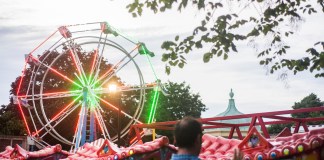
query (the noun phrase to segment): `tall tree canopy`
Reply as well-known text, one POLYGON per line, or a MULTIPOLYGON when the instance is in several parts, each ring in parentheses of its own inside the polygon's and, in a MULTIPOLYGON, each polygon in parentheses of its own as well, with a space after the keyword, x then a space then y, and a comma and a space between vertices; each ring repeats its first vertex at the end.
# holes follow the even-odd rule
MULTIPOLYGON (((295 102, 295 104, 291 107, 294 109, 309 108, 313 107, 317 107, 324 106, 324 102, 323 102, 318 98, 316 94, 312 93, 311 94, 305 97, 299 102, 295 102)), ((324 112, 313 112, 309 113, 301 113, 291 114, 292 117, 297 118, 303 118, 318 117, 322 117, 324 116, 324 112)), ((292 124, 276 124, 269 126, 268 131, 272 134, 276 134, 282 131, 285 127, 289 128, 294 124, 290 123, 292 124)), ((324 122, 310 122, 310 124, 321 124, 324 122)))
POLYGON ((270 0, 222 1, 192 0, 147 0, 143 1, 135 0, 127 6, 130 13, 135 17, 141 16, 145 8, 156 13, 161 13, 176 8, 180 12, 187 9, 191 6, 204 15, 197 27, 192 30, 192 34, 180 38, 177 34, 173 40, 169 40, 164 42, 161 47, 165 52, 162 57, 162 61, 166 62, 166 72, 170 73, 171 66, 177 66, 181 68, 186 64, 185 55, 190 53, 194 49, 211 48, 203 54, 203 61, 208 62, 214 57, 222 57, 225 61, 231 53, 238 52, 237 45, 240 41, 245 41, 257 50, 260 65, 266 66, 270 69, 270 73, 277 71, 281 71, 282 75, 286 75, 285 70, 291 70, 295 74, 301 71, 307 70, 313 73, 315 77, 324 77, 324 42, 320 40, 313 42, 315 46, 310 46, 304 53, 302 57, 291 56, 292 52, 289 51, 290 45, 286 43, 286 39, 290 37, 296 33, 296 26, 303 21, 303 16, 307 15, 312 15, 318 12, 324 13, 324 0, 313 1, 299 0, 278 0, 274 1, 270 0), (253 9, 254 13, 246 12, 247 16, 242 16, 243 11, 249 9, 253 9), (233 9, 226 12, 227 7, 233 9), (261 44, 264 47, 255 47, 261 44))
POLYGON ((19 113, 16 107, 11 104, 7 105, 1 105, 0 110, 0 135, 13 135, 20 136, 26 134, 27 132, 22 121, 19 116, 19 113))
MULTIPOLYGON (((155 117, 156 122, 171 121, 179 120, 186 116, 191 116, 196 118, 200 118, 202 112, 207 110, 205 104, 203 104, 199 93, 193 93, 189 85, 184 82, 180 83, 170 82, 170 81, 164 86, 167 91, 169 95, 165 95, 161 94, 158 100, 155 117)), ((172 132, 168 131, 158 130, 156 134, 164 135, 168 136, 172 143, 173 140, 172 132)), ((143 115, 147 119, 148 114, 151 108, 147 107, 143 115)), ((150 100, 152 98, 148 98, 147 105, 151 103, 150 100)), ((152 95, 150 92, 148 95, 152 95)))
POLYGON ((169 95, 166 96, 162 94, 160 94, 161 96, 159 97, 155 116, 156 122, 169 121, 178 120, 186 116, 190 116, 198 118, 200 118, 201 114, 201 112, 206 111, 206 107, 202 102, 199 93, 192 93, 190 86, 184 82, 180 83, 170 82, 170 81, 165 85, 165 89, 168 91, 169 95))
MULTIPOLYGON (((324 106, 324 102, 321 101, 319 97, 317 97, 317 95, 313 93, 311 93, 311 94, 305 97, 299 102, 295 102, 295 103, 292 107, 293 109, 310 108, 315 107, 324 106)), ((313 112, 311 113, 300 113, 292 114, 292 117, 299 118, 316 117, 322 117, 324 116, 324 112, 313 112)))

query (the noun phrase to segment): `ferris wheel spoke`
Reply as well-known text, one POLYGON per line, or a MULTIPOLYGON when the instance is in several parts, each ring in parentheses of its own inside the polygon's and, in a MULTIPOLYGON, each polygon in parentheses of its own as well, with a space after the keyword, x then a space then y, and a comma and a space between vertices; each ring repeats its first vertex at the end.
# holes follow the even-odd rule
POLYGON ((37 58, 36 58, 31 55, 30 56, 31 58, 36 61, 40 64, 44 66, 50 70, 51 71, 55 73, 65 79, 81 88, 82 88, 82 86, 69 78, 65 75, 61 73, 55 69, 47 65, 42 62, 37 58))
POLYGON ((95 109, 94 111, 96 116, 97 121, 103 134, 104 138, 106 138, 106 134, 109 140, 111 137, 108 131, 103 119, 101 114, 99 110, 95 109))
POLYGON ((94 70, 95 65, 97 62, 97 57, 100 46, 101 42, 100 44, 102 37, 102 33, 104 32, 101 32, 100 35, 98 42, 97 48, 94 50, 94 56, 91 67, 90 74, 90 80, 91 82, 91 78, 94 70))
POLYGON ((44 134, 42 134, 41 138, 43 137, 50 132, 59 124, 77 108, 82 104, 80 103, 78 103, 78 104, 68 109, 65 113, 58 117, 59 119, 56 120, 58 121, 52 120, 43 126, 44 127, 39 130, 39 131, 43 130, 45 127, 50 126, 50 130, 49 128, 44 134), (51 125, 52 122, 57 122, 53 125, 51 125))
MULTIPOLYGON (((117 88, 115 92, 124 92, 133 91, 145 89, 152 89, 156 88, 157 84, 155 83, 151 83, 153 84, 146 84, 146 85, 142 87, 143 86, 122 86, 117 88)), ((112 93, 109 88, 97 88, 99 89, 95 89, 95 93, 98 94, 112 93)))
POLYGON ((119 133, 118 132, 116 128, 116 126, 115 128, 112 124, 108 123, 108 126, 109 124, 111 131, 112 129, 115 133, 119 133))
MULTIPOLYGON (((117 111, 120 109, 107 101, 103 99, 98 96, 95 97, 101 100, 100 101, 104 103, 116 111, 117 111)), ((121 109, 121 113, 130 119, 131 119, 137 122, 138 123, 142 124, 142 122, 136 119, 132 116, 122 110, 121 109)))
POLYGON ((28 101, 31 100, 49 99, 60 98, 74 97, 79 95, 81 92, 82 94, 82 90, 77 90, 73 91, 69 91, 55 92, 46 93, 30 95, 21 96, 17 96, 17 98, 23 98, 28 101))
MULTIPOLYGON (((105 77, 105 79, 100 85, 101 88, 103 86, 114 76, 124 67, 131 61, 131 59, 129 60, 118 68, 119 69, 114 70, 116 71, 109 74, 107 75, 109 76, 105 77)), ((138 53, 132 57, 133 58, 135 58, 138 54, 138 53)))
MULTIPOLYGON (((98 49, 98 48, 94 50, 94 54, 93 58, 90 72, 89 81, 90 83, 92 80, 92 78, 91 78, 93 75, 95 64, 97 63, 98 49)), ((100 37, 101 39, 101 36, 100 37)), ((99 44, 98 45, 99 47, 99 44)))
POLYGON ((94 112, 96 116, 96 118, 98 122, 104 136, 106 139, 106 134, 110 140, 110 136, 106 126, 103 119, 101 114, 100 111, 104 112, 95 96, 95 94, 91 93, 92 98, 94 99, 94 103, 95 103, 97 107, 95 107, 94 112))
MULTIPOLYGON (((101 41, 102 31, 101 33, 97 47, 97 52, 98 54, 100 50, 100 46, 101 42, 103 45, 101 51, 101 52, 98 58, 94 59, 96 60, 95 63, 94 68, 95 66, 94 71, 95 73, 93 79, 94 80, 98 77, 100 69, 100 64, 101 64, 100 62, 102 61, 103 55, 105 48, 108 34, 107 33, 104 39, 105 41, 102 43, 101 41)), ((92 77, 91 75, 90 77, 92 77)), ((92 76, 92 73, 91 74, 92 76)), ((91 80, 90 81, 91 83, 91 80)))
POLYGON ((110 68, 102 75, 97 79, 97 77, 94 78, 94 82, 90 84, 94 85, 96 84, 103 79, 108 77, 111 77, 116 74, 113 74, 117 72, 121 69, 133 59, 138 55, 138 53, 133 56, 134 57, 129 57, 137 48, 138 50, 139 45, 137 45, 132 51, 127 54, 129 55, 125 55, 120 61, 115 64, 110 68), (126 60, 128 58, 130 58, 126 63, 122 64, 122 62, 126 60), (119 67, 120 66, 122 67, 119 67))
POLYGON ((78 54, 74 51, 74 47, 72 47, 71 44, 69 50, 72 58, 79 74, 80 79, 84 82, 82 83, 86 83, 87 79, 83 68, 80 61, 78 54))
POLYGON ((61 116, 63 113, 64 115, 64 112, 72 106, 82 95, 79 95, 78 97, 71 102, 66 106, 59 112, 54 116, 53 117, 51 120, 54 120, 61 116))

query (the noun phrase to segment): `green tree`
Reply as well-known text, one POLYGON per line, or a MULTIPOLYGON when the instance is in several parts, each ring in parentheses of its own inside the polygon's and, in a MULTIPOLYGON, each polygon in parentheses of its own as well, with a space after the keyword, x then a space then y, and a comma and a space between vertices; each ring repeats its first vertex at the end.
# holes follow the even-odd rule
POLYGON ((201 49, 204 47, 211 48, 207 51, 204 50, 203 61, 208 62, 214 57, 221 57, 225 60, 234 52, 238 52, 237 44, 244 41, 257 50, 260 65, 269 67, 271 73, 278 71, 282 72, 281 77, 285 77, 285 71, 290 70, 295 74, 302 71, 307 70, 313 73, 315 77, 324 77, 324 41, 319 42, 315 41, 313 46, 308 49, 304 52, 303 58, 286 58, 292 56, 284 56, 289 53, 290 46, 285 40, 295 34, 297 30, 295 29, 303 20, 303 16, 308 15, 312 15, 318 12, 324 12, 324 0, 310 1, 302 0, 276 1, 268 0, 226 1, 185 0, 147 0, 143 1, 135 0, 127 6, 129 12, 135 17, 141 16, 145 8, 156 13, 161 13, 176 8, 179 12, 192 7, 204 15, 197 27, 193 29, 192 34, 180 38, 177 34, 173 40, 169 40, 164 42, 161 47, 165 52, 162 57, 162 61, 166 62, 166 71, 169 75, 172 66, 176 66, 183 68, 186 63, 185 55, 193 51, 194 48, 201 49), (255 11, 244 12, 249 16, 241 16, 242 12, 247 9, 251 9, 255 11), (259 43, 255 42, 262 42, 260 47, 256 47, 259 43), (230 10, 234 8, 234 13, 230 10))
MULTIPOLYGON (((299 102, 295 102, 295 104, 291 107, 294 109, 309 108, 323 106, 324 104, 324 102, 323 102, 318 98, 316 94, 312 93, 311 94, 305 97, 299 102)), ((296 118, 300 118, 317 117, 322 117, 324 116, 324 112, 313 112, 309 113, 300 113, 292 114, 292 117, 296 118)))
MULTIPOLYGON (((312 93, 311 94, 305 97, 299 102, 295 102, 295 103, 292 107, 293 109, 310 108, 315 107, 319 107, 324 105, 324 102, 321 102, 321 101, 317 96, 316 94, 312 93)), ((269 133, 274 134, 276 134, 282 131, 285 127, 289 128, 294 124, 275 124, 268 127, 268 129, 269 133)), ((291 114, 292 117, 297 118, 303 118, 318 117, 322 117, 324 116, 324 112, 313 112, 309 113, 301 113, 291 114)), ((320 124, 324 122, 322 122, 312 122, 308 124, 320 124)))
POLYGON ((271 125, 268 127, 267 128, 267 129, 269 133, 274 135, 279 133, 285 128, 291 129, 290 128, 294 125, 290 123, 288 124, 277 124, 271 125))
POLYGON ((191 116, 196 118, 200 118, 201 114, 201 112, 206 111, 206 107, 202 102, 199 93, 192 93, 190 86, 185 83, 186 82, 178 83, 168 81, 170 82, 166 83, 165 88, 169 94, 170 95, 166 95, 160 94, 160 96, 158 102, 155 116, 156 122, 168 121, 172 121, 181 119, 186 116, 191 116))
MULTIPOLYGON (((155 116, 156 122, 171 121, 179 120, 186 116, 191 116, 196 118, 200 118, 202 112, 207 110, 206 106, 203 104, 199 93, 192 93, 190 86, 184 82, 180 83, 170 82, 170 81, 164 86, 169 95, 160 94, 160 97, 159 97, 155 116)), ((158 130, 156 134, 164 135, 168 136, 171 143, 173 140, 172 132, 168 131, 158 130)), ((149 107, 147 107, 144 115, 148 120, 149 107)), ((151 104, 149 100, 147 104, 151 104)), ((149 95, 153 95, 150 92, 149 95)))
POLYGON ((7 105, 1 105, 0 110, 0 135, 21 135, 19 136, 26 134, 27 132, 24 126, 24 122, 20 119, 19 114, 16 107, 15 106, 7 105))

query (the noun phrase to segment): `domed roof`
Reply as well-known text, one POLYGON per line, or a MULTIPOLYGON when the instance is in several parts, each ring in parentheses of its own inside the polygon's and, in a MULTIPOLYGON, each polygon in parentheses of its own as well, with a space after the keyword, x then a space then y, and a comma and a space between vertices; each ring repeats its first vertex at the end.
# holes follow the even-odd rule
MULTIPOLYGON (((229 94, 230 97, 227 109, 223 112, 217 115, 216 117, 230 116, 235 115, 240 115, 245 114, 241 112, 236 108, 234 98, 233 100, 234 94, 231 88, 231 90, 229 94)), ((239 119, 223 120, 221 120, 217 122, 225 123, 238 124, 245 123, 249 123, 251 122, 251 118, 243 118, 239 119)), ((241 131, 244 130, 248 130, 248 127, 240 127, 241 131)), ((222 130, 224 130, 223 128, 222 130)))
POLYGON ((235 105, 235 102, 233 98, 234 96, 234 94, 231 88, 230 94, 229 92, 230 97, 227 109, 223 112, 217 115, 217 117, 224 116, 240 115, 243 114, 242 112, 238 111, 238 110, 235 105))

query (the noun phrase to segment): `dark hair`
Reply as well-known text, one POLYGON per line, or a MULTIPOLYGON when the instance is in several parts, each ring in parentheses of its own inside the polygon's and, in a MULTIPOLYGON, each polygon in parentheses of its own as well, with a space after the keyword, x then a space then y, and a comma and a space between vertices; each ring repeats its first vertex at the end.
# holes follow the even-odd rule
POLYGON ((202 125, 199 121, 192 117, 186 117, 176 123, 175 128, 174 134, 177 146, 180 147, 185 148, 189 148, 193 147, 197 137, 200 133, 202 136, 202 125))

